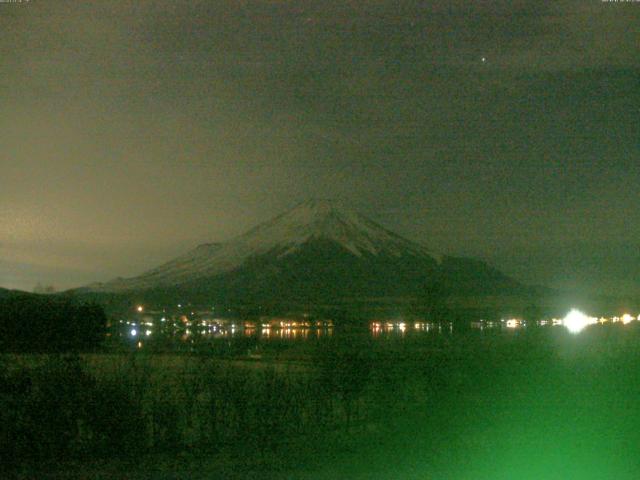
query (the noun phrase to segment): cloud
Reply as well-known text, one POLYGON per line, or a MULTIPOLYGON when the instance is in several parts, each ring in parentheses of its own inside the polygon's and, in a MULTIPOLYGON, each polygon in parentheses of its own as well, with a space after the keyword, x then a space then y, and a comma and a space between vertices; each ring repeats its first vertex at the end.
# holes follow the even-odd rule
MULTIPOLYGON (((224 240, 309 196, 339 196, 368 213, 395 212, 379 220, 398 223, 410 237, 438 238, 439 246, 461 248, 470 241, 488 251, 500 249, 502 232, 495 217, 541 232, 535 220, 523 221, 523 213, 549 212, 547 225, 569 217, 566 205, 582 213, 596 194, 616 209, 621 206, 609 196, 616 185, 633 185, 639 171, 635 167, 637 91, 632 90, 640 57, 634 35, 640 12, 636 5, 561 0, 556 2, 506 1, 395 2, 365 1, 191 1, 82 2, 64 0, 0 6, 0 29, 7 40, 0 44, 0 82, 4 99, 0 128, 0 237, 3 258, 48 269, 94 268, 104 275, 131 275, 202 242, 224 240)), ((581 226, 583 232, 596 228, 607 205, 595 205, 597 212, 581 226)), ((634 215, 621 209, 617 219, 634 215)))

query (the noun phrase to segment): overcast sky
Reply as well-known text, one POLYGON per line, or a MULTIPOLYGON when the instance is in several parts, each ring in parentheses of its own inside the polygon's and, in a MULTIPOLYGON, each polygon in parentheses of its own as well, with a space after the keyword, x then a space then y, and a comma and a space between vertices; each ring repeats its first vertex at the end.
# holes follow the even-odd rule
POLYGON ((139 273, 204 242, 225 240, 309 197, 334 197, 403 235, 442 252, 483 258, 523 281, 557 286, 640 292, 640 3, 604 2, 598 0, 562 1, 267 1, 95 1, 35 0, 0 4, 0 206, 0 286, 31 290, 37 282, 67 288, 139 273))

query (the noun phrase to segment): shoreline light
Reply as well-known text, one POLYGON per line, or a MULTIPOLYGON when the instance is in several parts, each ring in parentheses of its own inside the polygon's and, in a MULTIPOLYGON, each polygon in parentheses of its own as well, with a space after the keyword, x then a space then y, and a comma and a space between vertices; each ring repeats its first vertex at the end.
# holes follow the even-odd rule
POLYGON ((520 320, 513 318, 511 319, 506 320, 506 327, 509 328, 517 328, 519 325, 520 327, 521 322, 520 320))
POLYGON ((577 333, 581 332, 584 328, 590 325, 597 323, 598 320, 596 318, 587 316, 587 315, 576 309, 572 309, 565 317, 562 322, 565 327, 572 333, 577 333))

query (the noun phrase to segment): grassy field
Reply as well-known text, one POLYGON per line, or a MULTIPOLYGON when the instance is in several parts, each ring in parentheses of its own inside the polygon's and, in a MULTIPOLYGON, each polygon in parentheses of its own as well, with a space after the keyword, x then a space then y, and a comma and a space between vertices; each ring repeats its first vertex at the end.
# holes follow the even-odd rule
POLYGON ((96 354, 77 356, 4 356, 1 360, 2 464, 6 475, 22 478, 289 478, 579 479, 636 478, 640 469, 640 410, 637 405, 640 394, 640 327, 634 324, 590 327, 579 335, 570 335, 562 328, 539 328, 507 335, 472 332, 451 336, 393 338, 377 341, 361 337, 346 337, 308 346, 307 356, 293 363, 222 360, 200 355, 96 354))

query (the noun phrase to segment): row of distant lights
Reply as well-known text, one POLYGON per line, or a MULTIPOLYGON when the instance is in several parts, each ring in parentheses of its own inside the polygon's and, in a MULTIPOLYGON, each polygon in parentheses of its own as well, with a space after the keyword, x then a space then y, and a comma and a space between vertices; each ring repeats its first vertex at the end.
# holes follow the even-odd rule
MULTIPOLYGON (((136 310, 138 313, 142 313, 144 310, 144 306, 142 305, 138 305, 137 307, 136 305, 136 310)), ((184 306, 181 304, 177 304, 178 309, 179 308, 181 308, 184 306)), ((215 306, 213 306, 212 305, 211 310, 215 310, 215 306)), ((231 309, 227 309, 228 312, 231 312, 231 309)), ((190 312, 193 314, 194 314, 194 312, 190 312)), ((261 306, 260 308, 262 308, 261 306)))
MULTIPOLYGON (((572 309, 563 319, 553 319, 549 321, 554 325, 564 325, 571 333, 578 333, 588 326, 600 323, 600 324, 610 322, 615 323, 620 322, 626 325, 632 321, 636 320, 640 321, 640 314, 636 317, 626 313, 620 317, 607 318, 603 317, 599 318, 595 317, 591 317, 576 309, 572 309)), ((510 319, 505 321, 508 328, 517 328, 522 322, 517 319, 510 319)), ((404 331, 407 325, 403 322, 398 324, 399 330, 404 331)), ((138 335, 138 331, 134 328, 129 332, 133 338, 138 335)), ((153 332, 147 329, 144 333, 145 336, 150 336, 153 332)), ((143 312, 144 306, 137 306, 136 311, 143 312)), ((379 329, 381 325, 377 321, 374 325, 374 329, 379 329)), ((416 322, 415 327, 417 330, 423 325, 416 322)), ((263 327, 269 327, 269 325, 263 325, 263 327)), ((387 324, 388 327, 394 324, 387 324)), ((162 321, 167 320, 163 317, 162 321)), ((234 331, 235 324, 232 329, 234 331)))
MULTIPOLYGON (((142 335, 142 331, 138 332, 137 328, 132 328, 130 331, 130 335, 135 338, 139 333, 142 335)), ((152 334, 152 330, 147 329, 143 332, 145 336, 149 336, 152 334)), ((209 327, 211 331, 216 331, 218 327, 214 325, 209 327)), ((141 325, 153 326, 153 322, 146 322, 141 325)), ((234 334, 236 326, 232 324, 231 331, 234 334)), ((130 322, 126 322, 129 326, 129 324, 135 327, 137 325, 135 322, 131 323, 130 322)), ((185 333, 190 336, 191 330, 187 328, 185 333)), ((161 320, 161 322, 166 322, 166 318, 164 316, 161 320)), ((203 321, 202 326, 207 326, 203 321)), ((191 325, 191 322, 187 322, 187 325, 191 325)), ((205 329, 201 332, 205 333, 205 329)))
MULTIPOLYGON (((131 328, 130 335, 133 337, 137 336, 139 332, 134 328, 132 330, 131 328)), ((152 331, 147 329, 147 330, 144 331, 144 335, 146 336, 150 336, 152 333, 152 331)), ((139 333, 142 334, 142 332, 139 333)))
MULTIPOLYGON (((141 336, 144 332, 144 336, 149 336, 153 333, 152 332, 151 330, 147 329, 143 332, 142 331, 138 332, 137 328, 132 328, 130 331, 130 336, 135 337, 140 333, 141 336)), ((141 305, 137 305, 136 309, 137 312, 141 313, 144 311, 144 307, 141 305)), ((147 322, 146 325, 150 326, 154 325, 150 322, 147 322)), ((165 322, 167 320, 164 318, 162 318, 161 322, 165 322)), ((126 323, 129 324, 129 322, 126 323)))
MULTIPOLYGON (((140 333, 141 336, 143 332, 139 332, 136 328, 131 328, 130 333, 131 337, 135 337, 140 333)), ((136 308, 137 313, 142 313, 144 310, 144 306, 140 305, 139 304, 136 308)), ((147 328, 144 332, 144 336, 150 336, 153 332, 147 328)), ((148 322, 144 324, 148 326, 150 326, 154 325, 150 322, 148 322)), ((162 317, 161 322, 166 322, 166 318, 162 317)), ((179 304, 178 304, 179 309, 183 305, 179 304)), ((188 330, 186 331, 190 333, 188 330)), ((129 324, 129 322, 126 323, 129 324)), ((135 325, 135 323, 132 324, 135 325)))
MULTIPOLYGON (((622 323, 625 325, 635 320, 640 321, 640 315, 635 317, 627 313, 619 317, 605 318, 607 317, 591 317, 576 309, 572 309, 563 319, 553 319, 548 322, 554 325, 562 325, 568 329, 571 333, 578 333, 588 326, 597 324, 612 323, 622 323)), ((515 319, 506 320, 506 326, 509 328, 516 328, 522 324, 521 320, 515 319)))
MULTIPOLYGON (((382 322, 376 321, 371 324, 371 328, 376 335, 384 330, 390 331, 397 328, 403 334, 412 324, 404 322, 382 322)), ((428 332, 433 328, 437 328, 440 330, 442 329, 442 325, 436 325, 431 323, 425 322, 417 322, 412 325, 415 330, 423 330, 428 332)), ((449 324, 449 328, 452 329, 452 324, 449 324)))

